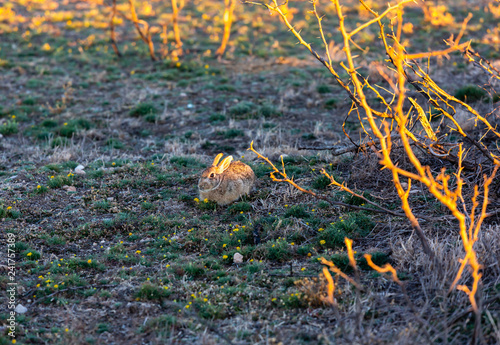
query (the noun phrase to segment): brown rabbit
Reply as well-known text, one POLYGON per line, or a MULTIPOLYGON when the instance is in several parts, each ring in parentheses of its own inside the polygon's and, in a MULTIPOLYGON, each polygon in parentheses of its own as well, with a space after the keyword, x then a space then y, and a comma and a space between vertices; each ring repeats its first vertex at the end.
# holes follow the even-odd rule
POLYGON ((198 184, 200 196, 200 200, 206 199, 217 202, 220 205, 226 205, 238 199, 245 194, 249 194, 255 182, 255 175, 252 169, 247 165, 239 161, 234 161, 232 156, 227 157, 218 164, 223 155, 221 152, 214 159, 212 166, 203 171, 198 184))

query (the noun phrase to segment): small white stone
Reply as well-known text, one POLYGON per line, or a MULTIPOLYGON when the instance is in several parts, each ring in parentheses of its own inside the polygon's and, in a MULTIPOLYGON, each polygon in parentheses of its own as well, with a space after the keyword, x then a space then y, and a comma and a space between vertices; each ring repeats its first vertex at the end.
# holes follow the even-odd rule
POLYGON ((15 312, 21 314, 22 314, 26 313, 28 309, 22 305, 20 304, 18 304, 15 309, 15 312))
POLYGON ((243 255, 242 255, 239 253, 235 253, 233 257, 233 262, 236 263, 242 263, 243 261, 243 255))
POLYGON ((86 168, 82 165, 78 165, 75 169, 74 172, 79 175, 84 175, 87 173, 82 169, 86 168))
POLYGON ((61 187, 63 188, 61 189, 63 189, 69 192, 76 192, 76 188, 73 186, 69 186, 65 185, 61 187))

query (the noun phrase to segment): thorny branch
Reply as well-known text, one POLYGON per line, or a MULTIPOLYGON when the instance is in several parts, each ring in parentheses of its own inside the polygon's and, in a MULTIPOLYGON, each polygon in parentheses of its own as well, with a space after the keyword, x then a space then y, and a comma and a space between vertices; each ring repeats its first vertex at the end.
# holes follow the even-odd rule
MULTIPOLYGON (((420 239, 424 251, 431 259, 435 257, 419 224, 417 217, 413 214, 408 198, 410 193, 412 181, 419 181, 443 205, 447 207, 458 222, 460 234, 465 251, 465 256, 450 289, 457 287, 468 295, 472 309, 476 314, 476 330, 480 321, 480 310, 476 298, 476 294, 481 277, 479 260, 473 246, 477 240, 482 222, 487 217, 488 189, 500 165, 500 159, 479 142, 468 136, 454 117, 455 111, 452 103, 464 108, 485 126, 486 130, 500 138, 500 133, 487 120, 468 104, 447 93, 417 64, 416 59, 445 56, 454 51, 465 50, 466 56, 480 66, 494 77, 498 78, 498 71, 480 56, 473 53, 468 44, 459 42, 472 15, 466 18, 456 39, 450 38, 447 49, 425 53, 408 54, 400 41, 404 6, 410 0, 403 0, 389 6, 381 15, 372 9, 363 0, 359 1, 374 17, 350 32, 346 28, 344 15, 339 0, 332 0, 339 23, 338 28, 343 38, 343 50, 348 64, 341 62, 340 66, 349 74, 349 83, 343 81, 332 64, 322 27, 322 17, 317 13, 316 0, 312 2, 313 12, 318 22, 320 34, 326 49, 326 59, 320 56, 293 26, 288 20, 276 0, 272 0, 272 4, 256 3, 264 6, 272 12, 278 13, 288 29, 310 53, 326 67, 340 85, 349 95, 357 109, 363 108, 372 133, 364 132, 368 135, 374 135, 380 148, 381 157, 380 164, 391 171, 395 187, 402 202, 402 208, 420 239), (463 181, 461 174, 464 162, 464 149, 460 143, 455 161, 458 166, 457 172, 453 175, 456 180, 454 190, 450 185, 451 174, 446 174, 444 167, 436 176, 428 166, 423 166, 412 150, 412 141, 425 148, 432 154, 439 157, 446 155, 451 156, 450 151, 445 149, 446 144, 440 142, 436 131, 431 127, 421 106, 416 100, 410 99, 413 106, 406 114, 403 108, 407 97, 405 86, 406 80, 412 85, 455 126, 454 130, 479 150, 493 166, 490 176, 485 175, 482 195, 483 201, 479 216, 475 215, 479 193, 477 185, 472 200, 471 213, 468 217, 462 193, 463 181), (381 39, 385 50, 396 72, 396 82, 389 83, 393 90, 393 98, 389 104, 384 99, 369 82, 359 75, 352 53, 353 36, 376 22, 379 26, 381 39), (391 156, 393 136, 391 137, 393 123, 389 124, 387 118, 394 122, 406 156, 413 167, 411 171, 398 167, 391 156), (398 21, 397 34, 386 35, 382 20, 391 12, 396 12, 398 21), (384 112, 376 111, 369 105, 365 92, 366 88, 375 92, 377 96, 388 109, 384 112), (414 111, 425 132, 425 138, 412 131, 411 117, 414 111), (467 267, 471 270, 472 280, 471 286, 457 285, 467 267), (402 187, 401 178, 408 180, 406 190, 402 187), (459 211, 458 200, 464 203, 464 211, 459 211), (411 77, 406 69, 410 69, 417 78, 411 77), (392 39, 393 45, 389 44, 388 39, 392 39)), ((270 178, 277 182, 286 182, 303 192, 324 200, 324 197, 302 188, 286 175, 283 162, 283 172, 279 171, 269 160, 256 152, 251 144, 250 149, 274 168, 270 178), (282 177, 277 179, 276 174, 282 177)), ((391 271, 394 280, 398 282, 396 273, 391 271)))
MULTIPOLYGON (((327 197, 306 189, 297 184, 294 180, 288 177, 284 165, 283 159, 281 156, 283 170, 281 171, 266 157, 261 154, 253 148, 253 142, 252 140, 249 150, 256 154, 258 158, 262 159, 270 165, 273 170, 270 174, 271 179, 275 182, 284 182, 288 183, 297 189, 318 199, 325 201, 334 206, 341 206, 360 211, 364 211, 387 214, 398 217, 405 217, 405 214, 389 210, 371 201, 360 194, 356 193, 348 188, 344 184, 340 184, 322 168, 321 173, 331 180, 331 185, 334 185, 351 194, 376 207, 378 209, 357 206, 338 201, 334 201, 327 197), (277 178, 275 174, 279 175, 283 178, 277 178)), ((441 221, 446 219, 446 217, 432 217, 420 216, 420 218, 429 221, 441 221)))

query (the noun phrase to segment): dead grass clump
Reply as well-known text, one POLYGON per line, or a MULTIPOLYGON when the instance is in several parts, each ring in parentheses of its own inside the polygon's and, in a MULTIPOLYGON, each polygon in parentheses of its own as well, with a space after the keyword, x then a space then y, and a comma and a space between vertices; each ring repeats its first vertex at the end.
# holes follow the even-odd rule
MULTIPOLYGON (((320 273, 318 277, 310 278, 305 278, 297 280, 294 283, 298 290, 303 294, 302 298, 313 308, 323 307, 323 306, 327 305, 326 299, 328 294, 328 282, 324 275, 325 274, 320 273)), ((342 294, 341 290, 337 289, 335 297, 339 298, 342 294)))

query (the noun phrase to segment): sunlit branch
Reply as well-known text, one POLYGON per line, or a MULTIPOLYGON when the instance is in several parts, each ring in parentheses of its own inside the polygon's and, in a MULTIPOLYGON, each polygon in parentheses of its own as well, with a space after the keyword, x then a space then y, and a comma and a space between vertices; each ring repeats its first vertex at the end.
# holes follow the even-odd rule
POLYGON ((110 39, 112 47, 115 53, 118 57, 121 57, 122 55, 119 50, 117 45, 116 38, 115 29, 115 25, 114 20, 117 12, 116 5, 116 0, 112 0, 112 9, 110 19, 110 39))
POLYGON ((135 0, 129 0, 130 11, 131 15, 131 19, 138 33, 141 38, 147 45, 149 50, 150 56, 153 61, 156 61, 157 59, 154 52, 154 45, 150 33, 150 29, 149 25, 146 21, 138 19, 137 14, 135 8, 135 0), (143 25, 145 29, 144 28, 144 33, 140 26, 140 25, 143 25))
POLYGON ((230 37, 231 29, 233 18, 233 14, 236 3, 236 0, 224 0, 225 6, 223 18, 224 26, 224 31, 222 40, 220 46, 215 53, 218 57, 223 55, 225 51, 230 37))
POLYGON ((179 8, 177 0, 171 0, 172 12, 172 22, 175 40, 176 41, 177 55, 182 55, 183 53, 182 46, 183 44, 181 40, 180 31, 178 22, 179 12, 180 8, 179 8))
POLYGON ((394 10, 399 8, 404 5, 411 2, 414 2, 414 0, 402 0, 402 1, 396 4, 397 5, 390 6, 381 14, 369 21, 359 26, 355 29, 346 35, 349 39, 359 32, 364 29, 379 21, 383 18, 390 12, 394 10))

